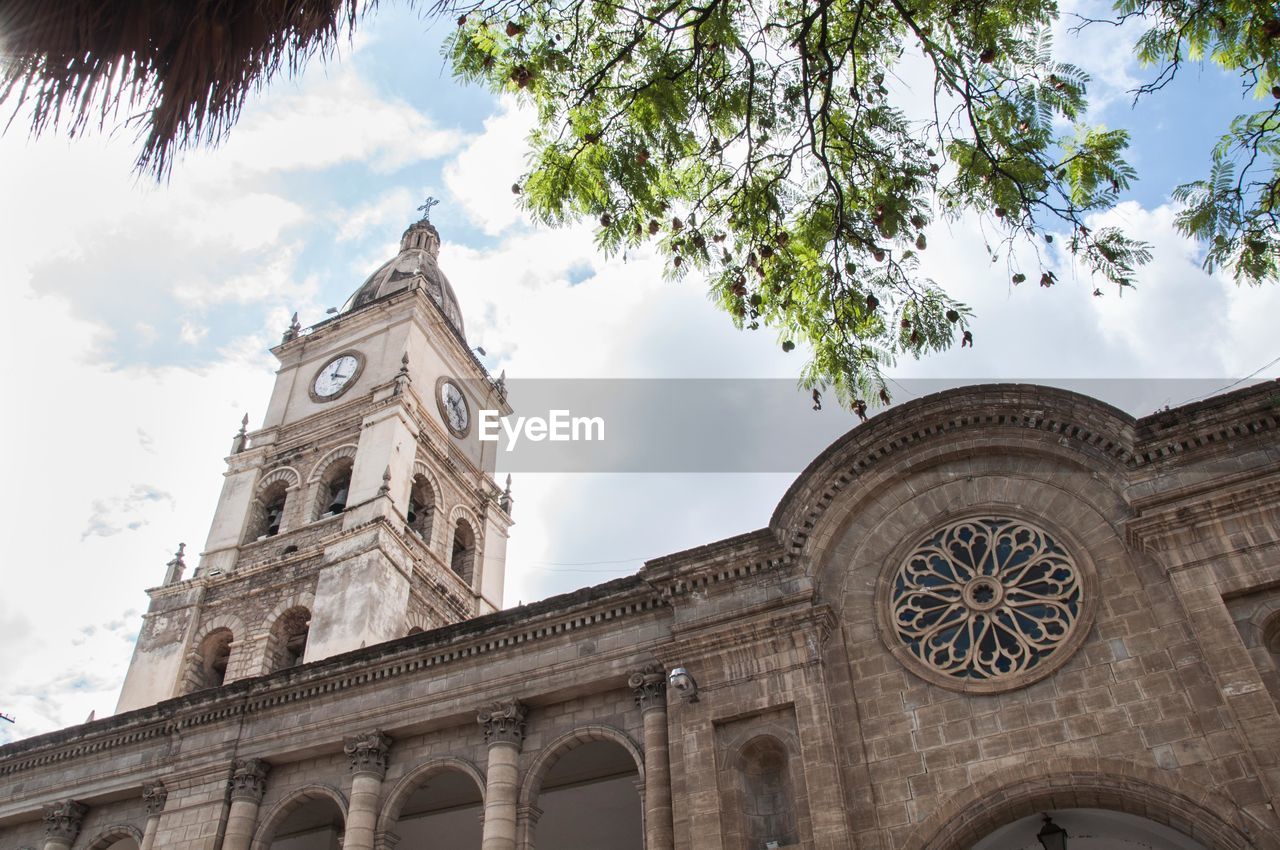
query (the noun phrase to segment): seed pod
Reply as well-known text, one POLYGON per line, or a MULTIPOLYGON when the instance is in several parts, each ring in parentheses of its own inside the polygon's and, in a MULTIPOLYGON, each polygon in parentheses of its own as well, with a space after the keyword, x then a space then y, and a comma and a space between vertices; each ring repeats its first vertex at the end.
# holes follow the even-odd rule
POLYGON ((1006 210, 1002 207, 998 206, 994 208, 994 213, 997 218, 1003 218, 1006 214, 1006 210))
POLYGON ((781 346, 783 351, 788 353, 795 348, 795 343, 789 340, 785 340, 787 341, 783 341, 781 346))
POLYGON ((457 27, 463 27, 467 22, 467 17, 465 14, 460 16, 457 20, 457 27))
POLYGON ((643 165, 647 163, 649 159, 649 153, 646 149, 642 149, 636 153, 636 162, 641 165, 643 165))
POLYGON ((651 219, 648 224, 648 232, 651 236, 659 232, 660 226, 658 222, 654 219, 651 219))
POLYGON ((671 224, 673 231, 679 232, 683 227, 683 223, 680 218, 676 217, 672 219, 671 224))
POLYGON ((949 322, 954 323, 958 321, 960 317, 960 315, 956 310, 952 309, 948 309, 945 314, 946 317, 949 322))
POLYGON ((595 133, 588 133, 584 135, 584 140, 589 143, 592 144, 598 143, 601 140, 599 134, 595 133))
POLYGON ((675 268, 679 268, 683 261, 682 255, 676 255, 673 259, 673 264, 675 268))
POLYGON ((1025 274, 1021 273, 1017 273, 1012 276, 1012 281, 1014 285, 1020 284, 1026 280, 1025 274))
POLYGON ((607 228, 611 226, 613 222, 612 216, 608 213, 604 213, 600 218, 600 226, 607 228))
POLYGON ((992 48, 989 47, 982 52, 979 56, 979 61, 983 64, 991 64, 996 57, 996 51, 992 48))
POLYGON ((913 227, 919 229, 924 227, 926 222, 924 217, 918 214, 916 214, 911 216, 910 221, 913 227))
POLYGON ((1047 244, 1052 244, 1054 240, 1053 234, 1044 234, 1044 239, 1047 244))
POLYGON ((868 294, 866 298, 866 304, 868 312, 874 312, 878 307, 880 302, 879 301, 874 294, 868 294))
POLYGON ((917 250, 925 250, 927 247, 927 241, 925 235, 922 233, 917 236, 915 243, 917 250))
POLYGON ((522 187, 517 183, 513 183, 511 187, 512 193, 518 195, 522 193, 522 187))
POLYGON ((884 250, 878 248, 873 251, 873 257, 876 262, 882 262, 886 259, 886 254, 884 250))
POLYGON ((521 34, 524 30, 524 28, 513 21, 507 23, 505 33, 510 37, 515 37, 521 34))

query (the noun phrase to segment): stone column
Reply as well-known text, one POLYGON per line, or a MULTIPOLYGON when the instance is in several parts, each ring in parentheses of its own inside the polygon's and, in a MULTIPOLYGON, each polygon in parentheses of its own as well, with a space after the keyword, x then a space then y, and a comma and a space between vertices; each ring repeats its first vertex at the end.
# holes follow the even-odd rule
POLYGON ((645 776, 644 780, 645 850, 671 850, 674 846, 668 741, 666 689, 666 674, 662 666, 652 665, 630 675, 628 684, 633 689, 637 706, 641 709, 643 719, 645 776))
POLYGON ((232 776, 229 781, 231 804, 223 844, 223 850, 248 850, 256 829, 258 812, 265 790, 266 778, 271 766, 261 759, 237 759, 233 764, 232 776))
POLYGON ((167 790, 162 782, 146 783, 143 788, 143 796, 147 812, 147 816, 140 850, 153 850, 160 818, 167 799, 167 790))
POLYGON ((391 739, 379 730, 344 738, 344 750, 350 761, 350 768, 353 778, 345 830, 344 850, 373 850, 381 786, 388 767, 391 739))
POLYGON ((68 799, 44 806, 43 815, 46 836, 43 850, 69 850, 79 833, 83 819, 88 810, 88 806, 73 799, 68 799))
POLYGON ((477 719, 483 728, 488 749, 486 789, 482 850, 513 850, 516 846, 516 813, 518 790, 518 759, 524 735, 527 709, 515 698, 493 701, 478 712, 477 719))

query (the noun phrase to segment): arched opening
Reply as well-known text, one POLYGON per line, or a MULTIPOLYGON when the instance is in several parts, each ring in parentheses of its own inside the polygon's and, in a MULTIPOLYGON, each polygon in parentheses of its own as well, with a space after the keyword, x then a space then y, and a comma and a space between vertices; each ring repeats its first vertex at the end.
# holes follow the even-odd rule
POLYGON ((211 632, 203 639, 198 647, 190 686, 187 692, 193 692, 209 688, 221 687, 225 681, 234 636, 229 628, 219 628, 211 632))
POLYGON ((1255 657, 1264 685, 1275 702, 1280 706, 1280 610, 1271 614, 1265 621, 1261 630, 1261 644, 1266 653, 1264 658, 1255 657), (1269 660, 1270 664, 1265 663, 1269 660))
POLYGON ((141 832, 135 827, 127 825, 117 825, 107 829, 85 845, 85 850, 140 850, 141 832))
MULTIPOLYGON (((1171 830, 1179 841, 1192 840, 1195 844, 1173 844, 1175 850, 1211 848, 1215 850, 1280 850, 1280 839, 1263 823, 1245 812, 1230 800, 1205 788, 1204 784, 1122 759, 1068 757, 1029 763, 1021 770, 1023 777, 1011 781, 1006 772, 995 772, 970 784, 919 824, 901 845, 906 850, 992 850, 996 847, 1020 850, 1020 845, 1010 842, 1000 843, 993 837, 1010 824, 1035 822, 1034 836, 1043 822, 1042 812, 1056 818, 1063 800, 1081 808, 1099 806, 1089 828, 1134 822, 1101 817, 1124 813, 1171 830)), ((1067 848, 1078 850, 1085 845, 1086 830, 1079 827, 1078 838, 1068 837, 1067 848)), ((1075 836, 1065 815, 1062 824, 1070 836, 1075 836)), ((1042 846, 1033 836, 1032 850, 1041 850, 1042 846)), ((1094 844, 1089 850, 1116 845, 1094 844)), ((1158 850, 1167 850, 1166 845, 1154 844, 1158 850)), ((1154 832, 1170 841, 1167 833, 1154 832)))
POLYGON ((794 791, 790 774, 790 761, 787 747, 772 735, 760 735, 747 742, 740 751, 737 774, 738 788, 738 815, 745 848, 786 847, 800 844, 794 791))
POLYGON ((535 803, 542 812, 537 821, 535 846, 549 848, 607 847, 611 850, 643 850, 642 808, 637 783, 639 773, 633 755, 614 741, 592 740, 562 754, 543 777, 535 803))
POLYGON ((268 839, 267 847, 271 850, 340 850, 344 831, 344 819, 342 811, 334 800, 324 795, 317 795, 307 798, 289 812, 275 827, 268 839))
POLYGON ((430 545, 435 506, 434 490, 426 477, 420 474, 414 476, 410 492, 408 516, 406 517, 409 528, 430 545))
POLYGON ((245 540, 250 542, 274 536, 280 532, 283 521, 289 485, 284 481, 277 481, 270 484, 260 492, 255 500, 253 512, 245 540))
POLYGON ((1205 845, 1167 826, 1134 814, 1100 809, 1062 809, 1029 815, 996 829, 973 846, 973 850, 1043 850, 1044 846, 1036 835, 1045 827, 1045 816, 1049 817, 1053 825, 1066 831, 1066 846, 1073 850, 1210 850, 1205 845))
POLYGON ((341 514, 346 508, 348 500, 352 469, 352 459, 342 458, 330 464, 321 478, 316 509, 316 519, 341 514))
POLYGON ((412 626, 405 635, 408 636, 423 633, 424 629, 419 626, 412 626))
POLYGON ((431 773, 405 799, 391 828, 400 837, 399 846, 413 848, 420 847, 435 850, 480 850, 483 827, 483 799, 476 779, 456 769, 443 769, 431 773))
POLYGON ((476 540, 474 531, 468 521, 460 518, 457 522, 454 531, 450 564, 452 570, 464 580, 469 586, 472 582, 475 556, 476 540))
POLYGON ((298 666, 304 660, 311 613, 305 606, 297 606, 289 609, 279 616, 272 626, 267 650, 268 656, 268 671, 273 672, 298 666))

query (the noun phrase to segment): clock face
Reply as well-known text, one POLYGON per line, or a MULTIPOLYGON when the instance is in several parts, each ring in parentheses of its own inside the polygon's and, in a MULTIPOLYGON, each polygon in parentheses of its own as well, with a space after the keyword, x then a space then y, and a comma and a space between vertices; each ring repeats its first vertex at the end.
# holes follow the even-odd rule
POLYGON ((360 362, 355 355, 348 354, 336 357, 322 368, 315 378, 313 386, 313 392, 315 396, 322 400, 334 398, 343 392, 353 381, 360 368, 360 362))
POLYGON ((470 417, 468 404, 465 396, 457 385, 452 380, 442 380, 439 385, 439 405, 441 413, 450 430, 456 436, 465 436, 469 429, 470 417))

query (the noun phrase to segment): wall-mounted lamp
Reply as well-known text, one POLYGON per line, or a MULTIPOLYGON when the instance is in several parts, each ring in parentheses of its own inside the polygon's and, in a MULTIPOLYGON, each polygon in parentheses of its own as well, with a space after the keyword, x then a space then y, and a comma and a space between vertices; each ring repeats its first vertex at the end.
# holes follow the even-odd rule
POLYGON ((1044 822, 1036 837, 1045 850, 1066 850, 1068 834, 1063 828, 1053 822, 1049 815, 1044 814, 1044 822))
POLYGON ((669 672, 668 682, 677 692, 682 700, 687 703, 698 702, 698 686, 696 681, 690 673, 683 667, 675 667, 669 672))

